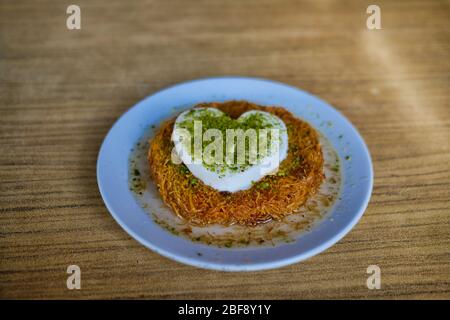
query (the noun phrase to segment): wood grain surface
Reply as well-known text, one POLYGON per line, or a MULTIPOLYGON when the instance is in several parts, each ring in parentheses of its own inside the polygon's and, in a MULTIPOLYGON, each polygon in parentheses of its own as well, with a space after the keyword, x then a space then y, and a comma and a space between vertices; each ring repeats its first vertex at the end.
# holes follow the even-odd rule
POLYGON ((165 1, 76 0, 72 1, 16 1, 0 0, 0 298, 233 298, 290 298, 450 298, 450 3, 446 1, 300 1, 295 0, 165 1), (325 252, 306 261, 275 270, 245 273, 226 273, 199 269, 174 262, 150 251, 131 238, 110 216, 99 194, 96 181, 96 160, 100 145, 108 130, 123 112, 144 97, 167 86, 192 79, 219 75, 238 75, 262 77, 280 81, 299 87, 325 99, 346 115, 360 131, 368 144, 374 164, 375 177, 373 194, 367 210, 359 223, 347 236, 325 252), (381 7, 383 29, 368 31, 366 7, 373 2, 381 7), (81 30, 67 30, 66 25, 66 7, 73 2, 81 7, 81 30), (82 274, 82 290, 66 289, 67 265, 79 264, 82 274), (373 264, 381 266, 381 290, 368 290, 366 268, 373 264))

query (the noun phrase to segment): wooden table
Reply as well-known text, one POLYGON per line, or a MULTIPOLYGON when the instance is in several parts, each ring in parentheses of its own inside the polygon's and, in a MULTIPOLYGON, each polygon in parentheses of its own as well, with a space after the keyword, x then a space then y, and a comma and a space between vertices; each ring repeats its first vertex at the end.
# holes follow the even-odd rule
POLYGON ((81 30, 66 29, 67 3, 59 1, 0 1, 0 298, 390 298, 450 298, 450 62, 450 6, 448 1, 375 1, 381 8, 382 30, 368 30, 366 8, 373 1, 299 1, 295 0, 183 1, 164 1, 76 0, 81 9, 81 30), (325 252, 301 263, 271 271, 244 273, 226 273, 199 269, 174 262, 149 251, 123 231, 106 210, 98 191, 96 180, 96 160, 100 144, 111 126, 124 111, 149 94, 180 81, 218 75, 242 75, 269 78, 300 87, 330 102, 354 123, 366 140, 374 161, 375 182, 371 201, 361 221, 347 236, 325 252), (82 290, 66 289, 67 265, 79 264, 82 274, 82 290), (366 268, 373 263, 381 268, 381 290, 368 290, 366 268))

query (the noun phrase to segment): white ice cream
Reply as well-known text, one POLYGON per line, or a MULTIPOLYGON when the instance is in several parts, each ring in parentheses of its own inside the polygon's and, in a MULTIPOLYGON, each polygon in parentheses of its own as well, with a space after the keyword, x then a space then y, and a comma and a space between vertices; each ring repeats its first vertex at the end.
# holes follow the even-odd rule
MULTIPOLYGON (((194 163, 193 157, 183 141, 183 136, 180 130, 179 124, 186 120, 190 119, 189 110, 180 114, 175 123, 172 135, 172 140, 175 146, 175 153, 187 167, 193 175, 204 183, 219 191, 234 192, 247 189, 251 187, 253 183, 258 181, 268 174, 275 173, 279 165, 287 157, 288 143, 288 138, 286 126, 282 120, 274 115, 266 112, 253 110, 244 113, 237 121, 243 120, 250 115, 255 114, 262 114, 266 120, 272 124, 272 128, 279 129, 279 151, 270 153, 264 158, 259 160, 256 164, 247 166, 243 171, 224 170, 217 172, 206 166, 202 163, 194 163)), ((203 110, 208 110, 219 117, 224 114, 220 110, 212 108, 203 108, 203 110)), ((224 141, 227 138, 223 137, 224 141)))

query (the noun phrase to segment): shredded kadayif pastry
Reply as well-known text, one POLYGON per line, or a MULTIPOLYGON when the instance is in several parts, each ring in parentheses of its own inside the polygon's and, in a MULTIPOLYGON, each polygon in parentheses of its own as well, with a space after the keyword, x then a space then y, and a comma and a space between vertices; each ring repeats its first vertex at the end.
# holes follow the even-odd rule
POLYGON ((171 160, 171 156, 173 145, 171 137, 175 119, 171 119, 162 124, 155 136, 150 142, 148 157, 151 177, 155 182, 163 200, 177 215, 197 225, 217 224, 228 225, 234 224, 253 225, 271 220, 278 220, 285 216, 294 212, 305 203, 308 198, 317 191, 324 178, 323 169, 324 160, 317 132, 307 123, 295 117, 288 111, 280 107, 265 107, 243 101, 232 101, 224 103, 203 103, 195 106, 216 108, 226 113, 233 118, 237 118, 243 113, 250 110, 259 110, 269 112, 283 120, 288 130, 289 145, 288 154, 285 160, 281 162, 278 173, 266 176, 256 183, 249 189, 232 193, 218 191, 204 184, 193 176, 184 164, 174 164, 171 160))

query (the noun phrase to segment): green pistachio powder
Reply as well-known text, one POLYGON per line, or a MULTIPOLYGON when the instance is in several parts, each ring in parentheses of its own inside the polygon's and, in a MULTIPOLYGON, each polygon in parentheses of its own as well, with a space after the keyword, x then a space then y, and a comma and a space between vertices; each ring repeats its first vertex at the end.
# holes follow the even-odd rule
POLYGON ((281 134, 283 129, 271 118, 265 114, 259 113, 252 114, 236 120, 225 114, 217 113, 210 110, 202 109, 193 109, 186 114, 184 120, 177 124, 176 128, 186 129, 192 138, 184 143, 190 143, 189 153, 194 157, 194 146, 195 142, 194 133, 195 122, 200 120, 201 124, 202 148, 203 152, 202 163, 208 169, 215 172, 223 174, 228 171, 235 172, 241 172, 250 166, 256 163, 266 156, 271 154, 271 148, 273 139, 271 129, 280 129, 279 139, 281 143, 281 134), (252 146, 248 135, 239 135, 230 143, 227 138, 227 129, 242 130, 244 134, 249 129, 253 129, 256 133, 256 139, 253 139, 252 146), (205 137, 205 132, 210 129, 216 129, 220 131, 222 139, 217 141, 215 136, 205 137), (238 151, 239 146, 244 147, 245 153, 238 160, 238 151), (259 141, 264 138, 267 143, 266 148, 264 148, 264 140, 259 141), (222 152, 222 156, 216 154, 216 152, 222 152), (268 132, 260 132, 263 129, 268 132), (219 161, 216 159, 224 159, 219 161))

